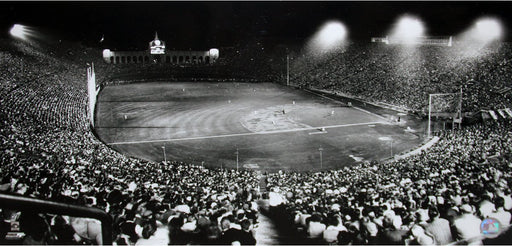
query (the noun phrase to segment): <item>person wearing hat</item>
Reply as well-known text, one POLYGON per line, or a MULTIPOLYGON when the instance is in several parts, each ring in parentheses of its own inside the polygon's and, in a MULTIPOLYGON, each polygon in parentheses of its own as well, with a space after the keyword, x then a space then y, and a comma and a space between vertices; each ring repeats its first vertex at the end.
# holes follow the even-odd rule
POLYGON ((459 208, 462 214, 454 220, 452 226, 454 231, 452 233, 455 237, 455 241, 463 240, 467 240, 468 245, 481 245, 482 243, 479 237, 481 236, 480 227, 482 220, 481 220, 473 214, 473 208, 468 204, 464 204, 459 208))
POLYGON ((327 224, 328 224, 327 228, 323 231, 323 240, 328 243, 330 244, 335 243, 337 243, 338 237, 340 231, 348 231, 346 227, 344 226, 343 225, 340 216, 336 214, 331 214, 327 219, 327 224))
POLYGON ((445 219, 440 217, 440 214, 436 206, 431 206, 429 209, 429 216, 431 220, 425 228, 426 232, 434 236, 434 238, 437 244, 445 245, 453 242, 452 234, 450 229, 450 225, 449 221, 445 219))
POLYGON ((494 218, 498 220, 502 226, 507 227, 510 225, 511 219, 511 213, 505 210, 504 207, 505 201, 503 197, 498 196, 495 200, 496 210, 497 211, 492 212, 489 217, 494 218))
POLYGON ((423 227, 419 225, 414 225, 411 229, 410 231, 412 239, 412 242, 408 242, 411 244, 416 245, 433 245, 434 243, 434 238, 432 235, 428 235, 425 231, 423 227))
POLYGON ((499 196, 503 197, 504 199, 504 209, 509 211, 512 210, 512 198, 511 189, 507 187, 507 183, 505 180, 504 184, 504 188, 505 187, 501 193, 501 190, 499 196))
POLYGON ((308 239, 317 239, 323 236, 323 232, 325 231, 326 227, 326 226, 322 221, 323 219, 321 215, 317 213, 313 213, 306 221, 307 227, 306 231, 308 239))
POLYGON ((241 228, 242 228, 241 232, 239 236, 239 241, 241 244, 242 245, 254 245, 256 244, 256 240, 254 236, 254 232, 252 229, 252 224, 250 220, 246 219, 244 219, 241 223, 241 228))
POLYGON ((19 218, 20 228, 25 234, 22 244, 29 245, 42 245, 49 244, 51 237, 50 227, 47 221, 42 215, 31 212, 22 212, 19 218))
POLYGON ((486 218, 496 209, 494 204, 491 202, 491 198, 487 195, 483 195, 482 197, 482 201, 480 202, 478 210, 478 214, 481 215, 481 218, 486 218))
POLYGON ((368 210, 363 210, 363 216, 364 216, 361 220, 362 224, 361 225, 361 230, 364 234, 368 244, 373 244, 377 243, 378 238, 377 237, 379 230, 377 224, 376 224, 370 219, 368 210))
POLYGON ((240 227, 240 229, 232 227, 230 218, 226 217, 225 217, 221 219, 221 224, 222 234, 219 240, 223 243, 221 244, 229 245, 236 241, 240 242, 242 235, 241 237, 242 231, 240 227))
POLYGON ((407 235, 407 231, 395 228, 393 224, 393 218, 389 217, 384 217, 383 224, 383 228, 384 229, 379 232, 379 238, 378 242, 384 244, 396 245, 397 244, 404 244, 405 236, 407 235))

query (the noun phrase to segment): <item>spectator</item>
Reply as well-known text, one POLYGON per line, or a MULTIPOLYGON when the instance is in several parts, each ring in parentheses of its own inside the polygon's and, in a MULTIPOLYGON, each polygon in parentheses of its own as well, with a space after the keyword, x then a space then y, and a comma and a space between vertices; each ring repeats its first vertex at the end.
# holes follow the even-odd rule
POLYGON ((495 200, 495 204, 497 209, 492 213, 489 216, 489 217, 497 219, 504 228, 506 228, 510 226, 511 218, 511 213, 507 211, 504 209, 504 205, 505 201, 503 197, 498 196, 495 200))
POLYGON ((383 229, 380 233, 379 243, 393 245, 405 244, 405 237, 407 233, 407 231, 395 228, 393 224, 393 219, 389 217, 385 217, 383 223, 383 229))
POLYGON ((434 245, 434 240, 433 236, 427 234, 423 228, 424 227, 422 227, 418 225, 414 225, 411 229, 412 242, 409 244, 416 245, 434 245))
POLYGON ((429 216, 431 220, 428 224, 425 229, 426 233, 430 234, 435 238, 435 243, 441 245, 445 245, 453 242, 450 225, 449 221, 443 218, 441 218, 438 210, 436 206, 431 206, 429 209, 429 216))
POLYGON ((224 217, 221 221, 221 225, 222 231, 223 229, 222 235, 220 240, 225 244, 230 245, 234 242, 236 241, 240 243, 242 231, 240 229, 234 228, 231 224, 230 220, 228 217, 224 217))
POLYGON ((73 228, 63 216, 55 216, 52 221, 51 228, 51 232, 52 230, 55 235, 55 244, 59 244, 68 245, 75 244, 76 242, 73 237, 75 233, 75 231, 73 228))
POLYGON ((346 227, 342 225, 340 216, 338 215, 332 215, 327 218, 327 227, 323 232, 323 240, 327 243, 332 244, 337 242, 339 233, 342 231, 348 231, 346 227))
POLYGON ((482 244, 480 236, 481 236, 480 231, 480 227, 482 220, 473 215, 473 211, 472 207, 468 204, 463 204, 460 208, 462 214, 454 220, 453 225, 456 240, 462 240, 466 241, 469 245, 480 245, 482 244))
POLYGON ((28 213, 26 212, 21 214, 20 219, 20 227, 23 232, 25 232, 26 236, 23 240, 23 244, 38 245, 45 244, 48 242, 52 242, 51 239, 50 228, 47 222, 41 215, 33 213, 28 213))
POLYGON ((241 223, 242 230, 238 241, 239 241, 241 245, 254 245, 256 244, 256 240, 254 236, 254 232, 251 227, 252 227, 252 225, 249 219, 244 219, 241 223))

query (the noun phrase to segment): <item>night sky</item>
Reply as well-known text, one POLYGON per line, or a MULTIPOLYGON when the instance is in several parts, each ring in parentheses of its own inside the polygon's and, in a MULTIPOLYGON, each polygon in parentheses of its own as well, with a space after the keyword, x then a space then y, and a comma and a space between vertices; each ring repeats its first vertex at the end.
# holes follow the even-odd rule
POLYGON ((305 42, 326 20, 339 20, 347 26, 350 40, 368 40, 373 36, 384 36, 399 16, 407 13, 421 18, 425 23, 428 35, 445 36, 458 34, 471 26, 478 17, 491 16, 501 19, 505 27, 506 39, 511 40, 510 30, 512 26, 512 2, 279 2, 275 1, 267 2, 67 2, 58 2, 0 2, 2 37, 7 37, 8 30, 13 24, 18 23, 36 27, 39 32, 62 39, 80 41, 89 46, 105 46, 116 49, 138 49, 145 48, 157 30, 161 39, 167 42, 167 48, 186 49, 199 49, 230 46, 256 40, 279 40, 273 42, 305 42), (101 44, 98 42, 103 34, 106 40, 101 44))

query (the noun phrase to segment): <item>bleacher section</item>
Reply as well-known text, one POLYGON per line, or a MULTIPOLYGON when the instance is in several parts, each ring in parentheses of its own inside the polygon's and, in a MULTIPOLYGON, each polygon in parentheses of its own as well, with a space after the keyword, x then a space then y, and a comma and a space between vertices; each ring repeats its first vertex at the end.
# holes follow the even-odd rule
MULTIPOLYGON (((258 176, 255 172, 209 169, 176 162, 156 163, 130 158, 113 151, 97 140, 89 129, 87 114, 87 92, 86 71, 87 63, 95 62, 97 81, 104 84, 126 79, 155 77, 181 78, 183 73, 194 78, 251 79, 255 81, 283 81, 283 57, 249 47, 240 50, 224 51, 217 64, 194 67, 172 67, 121 65, 101 65, 101 51, 63 42, 55 46, 37 47, 10 40, 0 40, 0 160, 0 192, 101 208, 113 217, 114 241, 118 243, 229 244, 241 238, 221 232, 229 227, 247 229, 257 222, 258 176)), ((266 182, 273 198, 282 196, 282 201, 270 201, 273 218, 287 222, 301 236, 296 243, 382 244, 401 243, 447 243, 472 239, 453 233, 448 241, 441 241, 440 235, 422 232, 438 214, 452 226, 461 214, 476 214, 478 221, 490 215, 503 219, 493 211, 505 214, 512 209, 511 187, 512 183, 512 126, 509 118, 464 127, 460 130, 439 133, 440 142, 418 155, 386 163, 373 162, 319 173, 268 173, 266 182), (390 236, 390 230, 405 236, 396 242, 390 236)), ((503 89, 511 86, 512 46, 505 42, 477 50, 458 44, 448 47, 423 47, 413 50, 404 50, 400 47, 369 44, 353 44, 346 50, 319 62, 296 56, 292 63, 292 84, 336 91, 366 100, 387 103, 424 113, 429 93, 457 91, 464 83, 464 111, 493 110, 502 117, 511 113, 501 114, 498 110, 512 107, 510 91, 503 89)), ((68 230, 71 222, 59 217, 21 214, 20 229, 27 232, 26 243, 71 244, 79 243, 68 230), (42 238, 32 228, 47 228, 42 238)), ((5 235, 5 225, 16 221, 16 212, 3 210, 1 235, 5 235)), ((84 242, 95 243, 94 238, 84 238, 84 242)))

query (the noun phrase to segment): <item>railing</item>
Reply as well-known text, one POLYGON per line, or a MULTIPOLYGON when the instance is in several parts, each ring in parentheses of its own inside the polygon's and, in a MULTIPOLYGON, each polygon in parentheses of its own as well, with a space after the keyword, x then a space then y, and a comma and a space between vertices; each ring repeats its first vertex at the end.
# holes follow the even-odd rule
POLYGON ((42 213, 65 215, 76 217, 94 218, 101 221, 103 245, 112 245, 112 218, 105 211, 95 208, 91 208, 72 205, 24 197, 10 195, 4 194, 0 194, 0 208, 6 208, 18 211, 28 211, 42 213))

